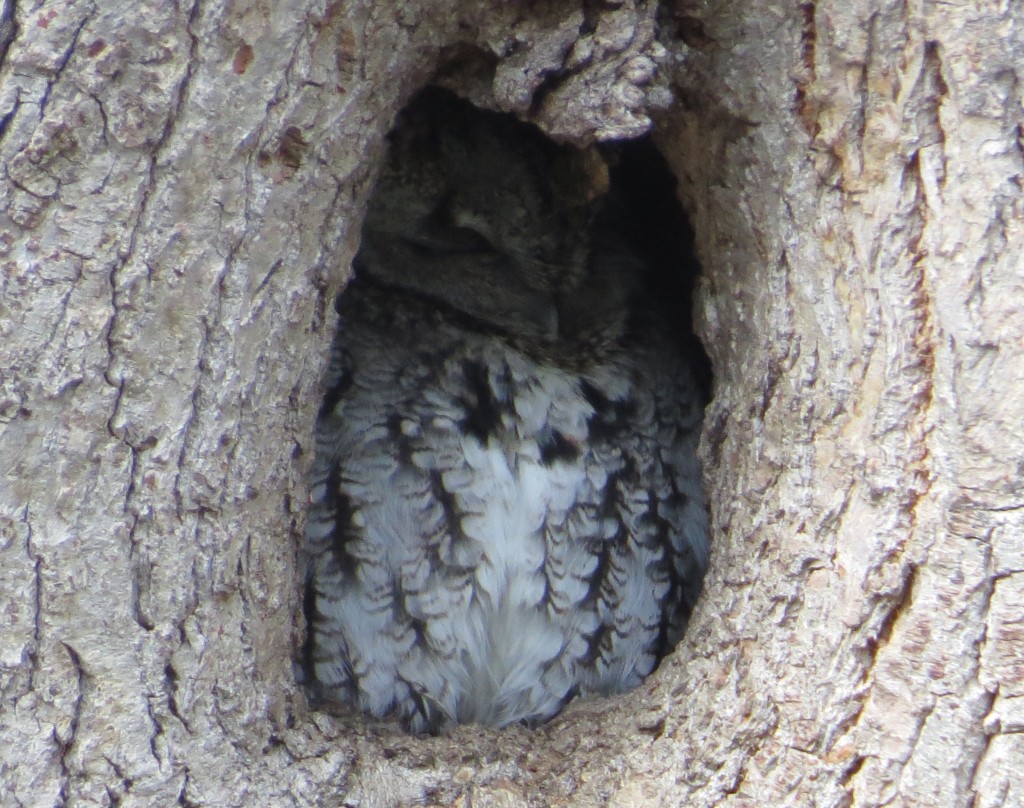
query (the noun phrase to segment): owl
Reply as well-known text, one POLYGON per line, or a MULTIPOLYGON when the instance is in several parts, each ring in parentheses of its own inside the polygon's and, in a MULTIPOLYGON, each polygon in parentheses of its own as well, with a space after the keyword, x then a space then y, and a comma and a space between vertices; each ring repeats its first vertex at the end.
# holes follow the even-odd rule
POLYGON ((598 152, 559 145, 512 117, 480 110, 441 90, 431 90, 412 101, 389 137, 388 150, 366 214, 353 280, 338 300, 339 322, 318 420, 306 543, 309 561, 307 665, 316 698, 353 705, 377 718, 398 720, 407 731, 437 733, 459 723, 536 725, 551 719, 576 695, 617 693, 637 686, 678 639, 701 588, 708 552, 708 529, 696 449, 704 403, 690 363, 646 283, 650 271, 607 214, 608 169, 598 152))

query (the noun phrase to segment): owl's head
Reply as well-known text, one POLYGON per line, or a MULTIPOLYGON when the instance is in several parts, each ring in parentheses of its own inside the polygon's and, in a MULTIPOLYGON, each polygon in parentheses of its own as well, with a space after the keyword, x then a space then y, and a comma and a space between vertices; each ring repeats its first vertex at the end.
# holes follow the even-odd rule
POLYGON ((591 272, 591 225, 608 185, 608 169, 596 149, 579 149, 553 142, 535 128, 506 115, 480 110, 444 90, 430 89, 420 94, 403 112, 388 139, 387 154, 366 215, 356 269, 359 275, 427 297, 517 337, 556 341, 566 320, 560 302, 585 285, 591 272))

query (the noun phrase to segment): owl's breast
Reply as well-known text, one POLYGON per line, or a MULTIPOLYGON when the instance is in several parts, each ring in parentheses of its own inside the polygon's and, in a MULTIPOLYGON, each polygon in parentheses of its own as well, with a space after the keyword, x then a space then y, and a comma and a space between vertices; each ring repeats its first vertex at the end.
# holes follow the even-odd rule
POLYGON ((358 299, 340 333, 334 382, 344 388, 320 419, 318 453, 330 458, 316 474, 309 537, 323 544, 317 610, 345 641, 345 660, 328 659, 316 678, 355 689, 360 706, 382 716, 393 710, 397 692, 407 691, 423 726, 465 720, 500 725, 516 720, 539 721, 552 716, 575 691, 613 692, 634 686, 653 668, 674 600, 675 548, 668 536, 668 502, 675 488, 671 446, 664 447, 656 399, 640 385, 644 376, 625 353, 568 369, 527 355, 494 335, 467 330, 439 316, 422 317, 417 330, 401 320, 413 314, 391 300, 386 311, 373 313, 375 301, 358 299))

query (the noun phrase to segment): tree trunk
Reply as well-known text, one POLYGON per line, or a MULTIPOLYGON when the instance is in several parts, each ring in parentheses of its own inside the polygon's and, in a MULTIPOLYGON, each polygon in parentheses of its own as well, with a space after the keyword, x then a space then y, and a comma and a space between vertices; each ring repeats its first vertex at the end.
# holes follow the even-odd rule
POLYGON ((1024 250, 1022 108, 1024 12, 1017 4, 922 4, 865 0, 778 5, 762 0, 697 3, 442 2, 141 3, 0 2, 0 607, 0 784, 13 805, 267 805, 1022 805, 1024 797, 1024 610, 1024 250), (714 527, 712 570, 687 638, 640 690, 620 698, 579 702, 541 730, 460 728, 447 738, 415 738, 354 716, 310 712, 292 669, 304 633, 299 555, 314 418, 334 319, 330 301, 344 283, 383 135, 408 97, 433 76, 481 104, 518 113, 558 138, 579 142, 637 136, 650 128, 678 178, 703 267, 695 318, 715 371, 702 448, 714 527))

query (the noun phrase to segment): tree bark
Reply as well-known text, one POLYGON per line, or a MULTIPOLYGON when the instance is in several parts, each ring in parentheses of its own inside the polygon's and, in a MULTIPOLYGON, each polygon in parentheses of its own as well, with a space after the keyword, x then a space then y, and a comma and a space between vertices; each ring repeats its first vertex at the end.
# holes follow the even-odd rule
POLYGON ((766 1, 642 3, 370 2, 18 3, 0 2, 0 785, 14 805, 265 805, 1024 805, 1024 435, 1023 9, 1014 4, 851 1, 776 5, 766 1), (653 133, 677 176, 704 270, 694 313, 715 374, 702 448, 714 529, 713 566, 687 638, 642 688, 621 698, 580 702, 540 730, 461 728, 446 738, 415 738, 355 716, 311 712, 292 669, 302 638, 300 548, 314 417, 333 324, 332 298, 344 284, 382 139, 398 110, 431 76, 484 105, 517 113, 559 139, 585 143, 653 133))

